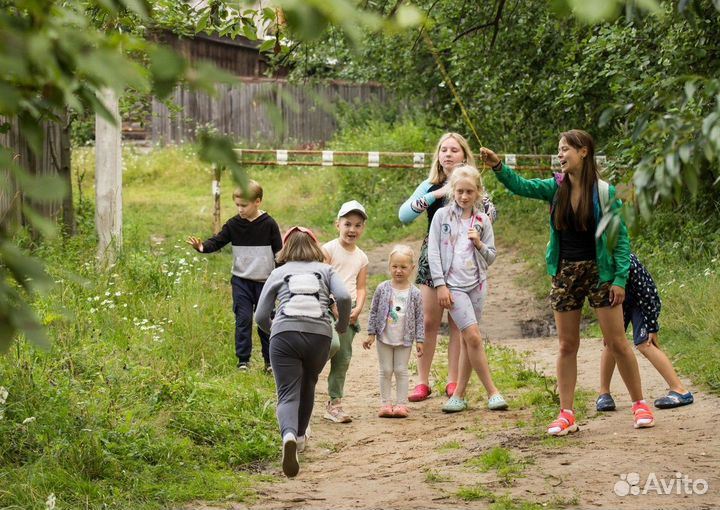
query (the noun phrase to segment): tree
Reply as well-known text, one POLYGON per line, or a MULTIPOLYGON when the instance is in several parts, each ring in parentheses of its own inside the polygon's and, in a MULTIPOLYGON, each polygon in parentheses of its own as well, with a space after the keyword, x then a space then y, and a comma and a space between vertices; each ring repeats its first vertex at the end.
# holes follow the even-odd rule
MULTIPOLYGON (((191 64, 171 50, 152 42, 151 28, 164 27, 189 34, 204 30, 232 36, 242 34, 252 37, 257 33, 257 24, 271 23, 276 27, 276 40, 263 43, 263 50, 279 48, 281 39, 301 40, 315 37, 325 27, 335 23, 342 28, 351 40, 357 41, 362 30, 396 29, 417 19, 411 7, 399 7, 393 20, 384 20, 346 0, 279 0, 277 4, 284 14, 282 20, 278 18, 276 9, 242 9, 240 3, 211 0, 193 7, 188 3, 168 0, 20 0, 0 0, 0 61, 4 70, 0 82, 0 117, 17 120, 27 140, 37 154, 41 149, 43 121, 60 122, 68 108, 76 112, 93 111, 112 123, 115 118, 99 98, 100 91, 108 88, 120 95, 127 88, 161 97, 169 94, 180 80, 213 94, 214 83, 232 78, 206 63, 191 64)), ((0 351, 5 351, 19 331, 37 345, 47 345, 47 338, 29 303, 33 293, 46 291, 52 283, 41 262, 25 254, 13 241, 13 232, 7 224, 0 227, 0 351)), ((34 200, 61 199, 67 189, 61 178, 31 176, 15 162, 8 148, 0 147, 0 183, 4 186, 12 176, 20 185, 25 195, 34 200)), ((236 179, 242 179, 243 172, 229 139, 209 134, 201 137, 200 158, 229 169, 236 179)), ((49 235, 54 229, 29 207, 25 213, 34 226, 49 235)), ((0 128, 6 129, 7 121, 0 128)))

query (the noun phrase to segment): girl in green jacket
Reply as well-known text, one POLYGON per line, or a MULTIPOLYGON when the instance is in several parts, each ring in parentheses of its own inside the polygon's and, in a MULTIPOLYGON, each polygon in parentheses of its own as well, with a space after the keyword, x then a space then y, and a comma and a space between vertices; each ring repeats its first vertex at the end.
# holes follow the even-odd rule
MULTIPOLYGON (((546 254, 548 272, 552 277, 552 288, 550 296, 559 338, 559 351, 557 361, 557 375, 561 409, 558 418, 547 428, 550 435, 562 436, 578 430, 573 409, 573 402, 577 376, 577 353, 579 348, 581 311, 586 297, 596 312, 601 330, 609 348, 617 361, 618 368, 632 399, 635 428, 653 427, 654 416, 644 400, 637 361, 625 338, 622 303, 625 295, 624 289, 630 265, 630 249, 626 226, 621 221, 617 230, 617 242, 613 249, 608 248, 607 231, 596 237, 596 231, 603 215, 598 191, 599 173, 595 160, 595 150, 593 138, 583 130, 572 130, 561 134, 558 149, 558 153, 562 174, 550 179, 524 179, 503 163, 491 149, 481 148, 481 157, 492 169, 500 182, 517 195, 544 200, 550 204, 550 238, 546 254)), ((609 196, 613 211, 621 207, 621 202, 615 198, 615 189, 610 185, 609 196)))

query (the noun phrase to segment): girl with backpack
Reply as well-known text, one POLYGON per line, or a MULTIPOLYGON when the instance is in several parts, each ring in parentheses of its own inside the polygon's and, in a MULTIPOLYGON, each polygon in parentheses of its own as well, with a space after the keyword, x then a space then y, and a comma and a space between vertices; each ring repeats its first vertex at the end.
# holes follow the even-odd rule
POLYGON ((323 263, 324 255, 313 232, 309 229, 295 226, 288 230, 283 237, 283 246, 276 256, 276 261, 280 266, 271 272, 264 286, 256 309, 255 318, 259 328, 270 334, 270 358, 278 395, 277 416, 283 442, 282 453, 282 466, 285 476, 294 477, 299 471, 297 453, 304 450, 315 398, 315 389, 318 377, 328 359, 332 335, 332 322, 329 310, 331 293, 337 306, 338 316, 335 328, 341 334, 348 328, 351 305, 351 298, 341 278, 331 266, 323 263), (270 318, 274 307, 276 311, 275 316, 270 318))

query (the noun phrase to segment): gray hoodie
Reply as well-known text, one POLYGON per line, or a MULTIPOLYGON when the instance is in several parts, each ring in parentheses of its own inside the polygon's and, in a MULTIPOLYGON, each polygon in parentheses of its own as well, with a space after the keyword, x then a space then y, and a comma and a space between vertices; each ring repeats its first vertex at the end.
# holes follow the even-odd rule
MULTIPOLYGON (((428 260, 434 287, 446 285, 448 273, 453 261, 455 243, 459 235, 467 235, 462 226, 461 220, 462 210, 453 200, 450 205, 444 207, 435 214, 430 227, 428 243, 428 260)), ((473 209, 472 213, 475 217, 475 227, 480 233, 480 238, 484 246, 481 250, 475 249, 474 254, 475 261, 479 270, 479 277, 478 284, 486 280, 488 267, 493 263, 496 257, 496 251, 494 243, 494 234, 492 224, 488 216, 479 210, 473 209)))
POLYGON ((351 308, 351 298, 341 278, 330 265, 319 262, 305 262, 293 261, 273 270, 265 283, 256 308, 255 319, 260 329, 273 335, 283 331, 297 331, 317 334, 332 337, 331 316, 329 312, 330 294, 334 297, 338 309, 339 317, 336 324, 336 330, 341 333, 347 330, 351 308), (274 307, 277 312, 271 322, 271 313, 274 307))

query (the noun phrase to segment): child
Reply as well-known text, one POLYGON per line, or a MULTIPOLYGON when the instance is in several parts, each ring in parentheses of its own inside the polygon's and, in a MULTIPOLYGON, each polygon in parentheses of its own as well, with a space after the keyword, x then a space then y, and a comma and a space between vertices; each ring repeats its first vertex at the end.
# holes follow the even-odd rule
MULTIPOLYGON (((203 242, 197 237, 189 237, 187 241, 198 251, 204 253, 211 253, 219 250, 228 243, 232 243, 233 261, 231 282, 233 302, 233 310, 235 314, 235 349, 238 360, 237 367, 243 371, 247 370, 251 355, 252 345, 252 325, 253 311, 256 306, 265 281, 275 266, 274 257, 281 247, 280 231, 276 222, 269 214, 259 209, 263 198, 263 189, 255 180, 248 180, 247 190, 235 189, 233 199, 239 213, 226 222, 219 233, 203 242)), ((258 329, 266 371, 270 371, 269 336, 259 328, 258 329)))
POLYGON ((413 341, 416 342, 417 356, 421 357, 423 353, 424 331, 422 299, 419 289, 411 284, 410 277, 414 269, 414 252, 410 247, 397 244, 389 254, 389 268, 392 279, 385 281, 378 286, 373 297, 368 324, 368 338, 363 343, 364 349, 370 349, 379 334, 377 346, 380 380, 381 408, 377 416, 404 418, 408 416, 408 365, 413 341), (397 398, 395 407, 391 403, 392 377, 395 374, 397 398))
POLYGON ((331 368, 328 378, 328 391, 330 399, 327 405, 324 418, 337 423, 348 423, 352 421, 352 417, 344 411, 341 404, 346 376, 352 355, 352 344, 354 336, 359 330, 357 322, 365 302, 368 270, 368 257, 356 244, 363 233, 368 216, 360 202, 353 200, 342 204, 339 210, 336 221, 339 237, 323 245, 322 249, 325 256, 325 262, 331 265, 341 277, 352 298, 353 306, 350 316, 350 326, 344 334, 339 335, 339 349, 330 359, 331 368))
MULTIPOLYGON (((428 257, 433 285, 437 290, 438 304, 447 309, 461 332, 461 365, 468 362, 478 375, 488 394, 488 407, 492 410, 506 409, 508 405, 493 383, 479 328, 479 323, 487 291, 487 269, 496 257, 493 228, 489 217, 483 210, 481 200, 483 189, 481 177, 477 169, 467 164, 454 169, 449 182, 452 195, 449 204, 436 213, 431 224, 428 243, 428 257)), ((460 373, 469 375, 460 378, 453 394, 441 409, 445 412, 458 412, 467 409, 467 402, 463 399, 470 372, 461 366, 460 373)))
POLYGON ((332 321, 329 313, 330 293, 334 296, 338 313, 335 327, 341 333, 347 328, 350 313, 351 299, 338 274, 330 267, 322 263, 324 256, 312 231, 303 227, 293 227, 286 232, 283 239, 283 247, 277 255, 277 262, 282 265, 271 273, 260 296, 255 316, 259 329, 272 334, 270 345, 270 356, 278 394, 277 417, 283 441, 282 469, 286 476, 295 477, 299 471, 297 453, 304 450, 314 403, 315 389, 319 374, 327 361, 332 335, 332 321), (277 299, 277 312, 271 322, 271 314, 277 299))
MULTIPOLYGON (((634 346, 647 358, 663 377, 671 389, 668 394, 654 401, 656 407, 662 409, 692 404, 694 400, 692 393, 686 391, 667 356, 658 346, 657 339, 659 328, 658 319, 661 307, 661 302, 656 285, 648 271, 640 262, 633 252, 630 256, 631 265, 625 289, 625 299, 622 304, 625 328, 632 322, 634 346)), ((601 356, 600 385, 600 394, 596 402, 597 411, 615 411, 615 403, 610 393, 610 384, 615 366, 615 359, 606 347, 601 356)))

